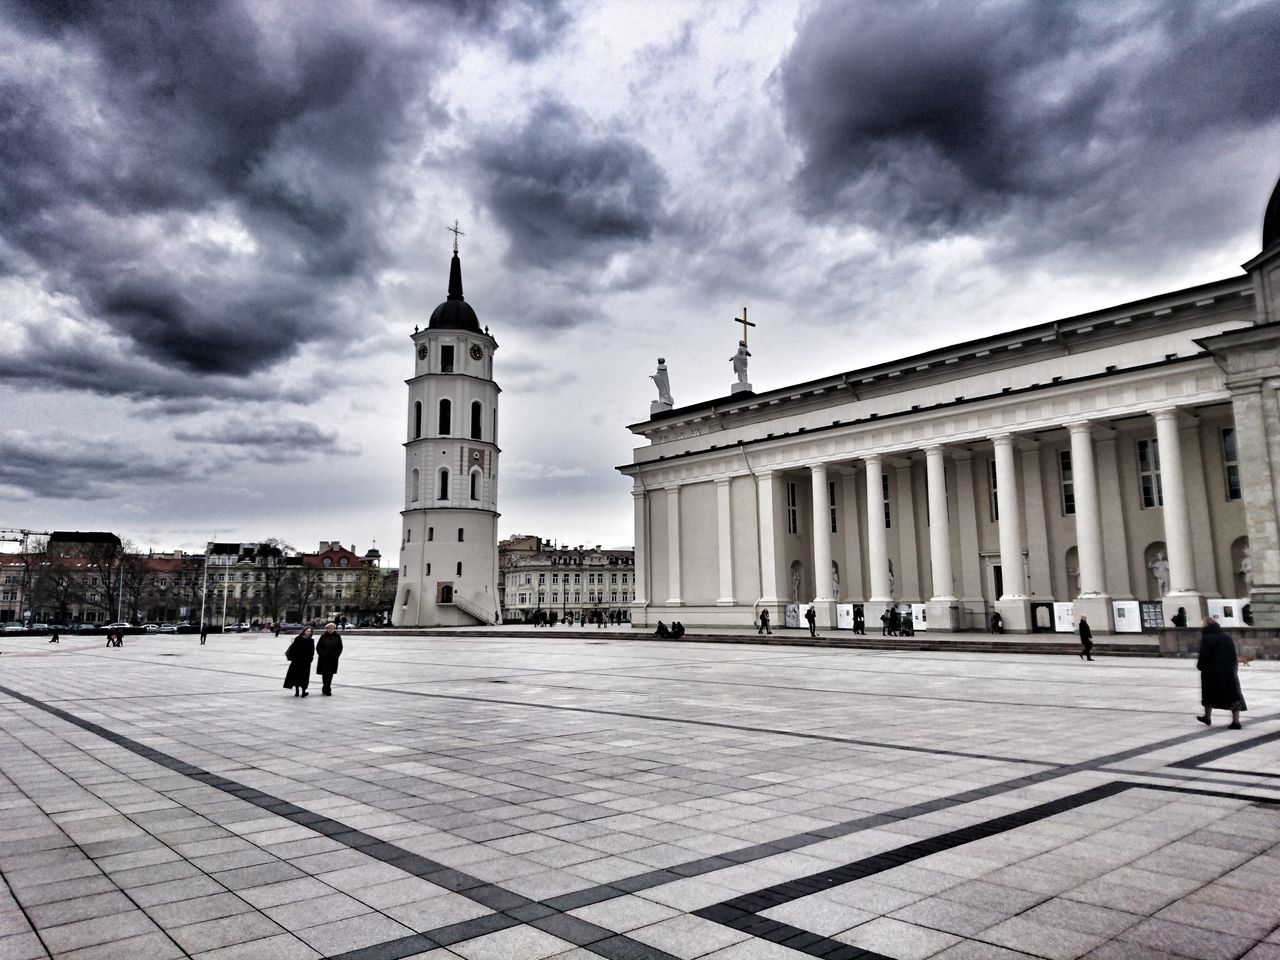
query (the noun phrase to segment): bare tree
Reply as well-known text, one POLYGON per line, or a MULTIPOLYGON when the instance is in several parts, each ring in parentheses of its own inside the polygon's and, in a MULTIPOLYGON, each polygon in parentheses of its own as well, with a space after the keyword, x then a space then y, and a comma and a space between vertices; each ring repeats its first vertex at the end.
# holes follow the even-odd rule
POLYGON ((307 609, 323 595, 324 575, 320 568, 307 565, 299 557, 299 562, 288 567, 288 572, 285 577, 287 604, 290 611, 297 609, 299 621, 307 620, 307 609))

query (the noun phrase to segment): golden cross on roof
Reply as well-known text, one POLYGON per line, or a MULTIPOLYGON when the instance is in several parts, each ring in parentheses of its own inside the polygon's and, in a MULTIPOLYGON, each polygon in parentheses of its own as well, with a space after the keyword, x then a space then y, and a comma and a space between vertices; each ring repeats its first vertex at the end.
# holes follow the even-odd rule
POLYGON ((733 322, 743 324, 742 341, 745 345, 748 341, 748 329, 757 325, 747 319, 747 307, 743 306, 743 318, 734 318, 733 322))
POLYGON ((466 234, 459 229, 459 221, 455 219, 454 226, 445 229, 454 234, 454 238, 453 253, 456 254, 459 252, 458 243, 458 237, 466 234))

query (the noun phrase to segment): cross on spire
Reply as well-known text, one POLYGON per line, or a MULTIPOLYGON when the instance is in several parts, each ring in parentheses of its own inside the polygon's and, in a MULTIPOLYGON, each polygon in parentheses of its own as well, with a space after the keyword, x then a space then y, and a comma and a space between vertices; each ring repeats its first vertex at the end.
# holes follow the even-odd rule
POLYGON ((445 229, 454 234, 453 252, 456 256, 459 252, 458 243, 458 237, 466 234, 459 229, 459 221, 455 219, 454 226, 445 229))
POLYGON ((744 305, 742 318, 734 318, 733 322, 738 323, 743 325, 742 336, 742 341, 745 345, 748 341, 748 328, 757 326, 747 319, 747 307, 744 305))

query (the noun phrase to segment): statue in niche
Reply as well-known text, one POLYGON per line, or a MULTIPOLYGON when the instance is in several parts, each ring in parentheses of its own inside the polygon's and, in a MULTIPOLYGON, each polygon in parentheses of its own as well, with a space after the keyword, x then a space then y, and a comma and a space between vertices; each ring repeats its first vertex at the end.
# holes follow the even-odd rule
POLYGON ((1163 551, 1158 551, 1155 558, 1147 565, 1156 582, 1157 590, 1157 599, 1162 599, 1169 593, 1169 564, 1163 551))
POLYGON ((736 353, 730 360, 739 384, 748 384, 748 360, 751 356, 745 341, 740 340, 736 353))
POLYGON ((1240 564, 1238 570, 1243 580, 1246 594, 1251 594, 1253 583, 1253 566, 1250 549, 1247 545, 1243 549, 1240 564))
POLYGON ((833 595, 836 599, 840 597, 840 572, 838 563, 832 560, 832 577, 833 595))
POLYGON ((896 598, 896 579, 892 561, 891 559, 888 560, 889 574, 889 595, 890 599, 896 598))
POLYGON ((801 575, 801 567, 799 561, 794 561, 791 567, 791 598, 794 603, 799 603, 800 599, 801 575))
POLYGON ((650 376, 657 388, 659 397, 659 402, 668 405, 673 405, 673 400, 671 395, 668 371, 665 363, 665 359, 660 357, 657 362, 657 368, 656 373, 650 376))

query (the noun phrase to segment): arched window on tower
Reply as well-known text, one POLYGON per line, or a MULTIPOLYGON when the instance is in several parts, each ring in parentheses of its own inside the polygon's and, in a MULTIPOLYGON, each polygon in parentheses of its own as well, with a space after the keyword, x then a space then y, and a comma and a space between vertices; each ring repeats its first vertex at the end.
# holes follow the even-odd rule
POLYGON ((437 500, 449 500, 449 473, 448 469, 442 469, 439 472, 438 493, 437 500))
POLYGON ((411 495, 411 502, 418 502, 420 498, 420 473, 418 469, 414 468, 411 474, 411 485, 410 489, 411 495))
POLYGON ((415 401, 414 406, 414 422, 413 437, 416 439, 422 437, 422 405, 421 401, 415 401))
POLYGON ((470 498, 474 501, 480 499, 480 488, 481 474, 479 470, 472 470, 470 474, 470 498))
POLYGON ((443 436, 451 435, 451 400, 442 398, 439 402, 439 414, 438 433, 443 436))
POLYGON ((481 434, 482 404, 478 401, 473 401, 471 405, 471 439, 480 440, 481 434))

